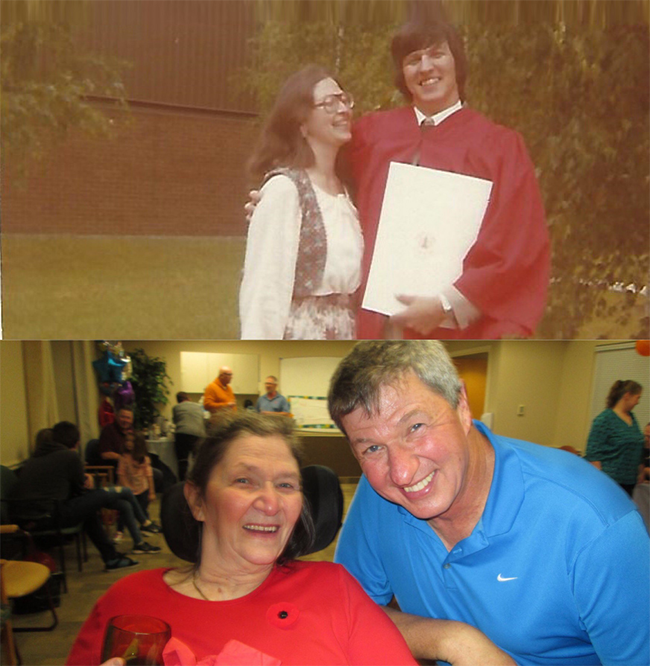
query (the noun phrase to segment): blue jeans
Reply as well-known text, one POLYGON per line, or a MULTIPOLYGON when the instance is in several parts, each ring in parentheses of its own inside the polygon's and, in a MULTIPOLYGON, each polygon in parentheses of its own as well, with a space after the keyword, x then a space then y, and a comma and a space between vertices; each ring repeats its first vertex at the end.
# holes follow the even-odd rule
MULTIPOLYGON (((110 493, 100 489, 89 491, 79 496, 70 499, 62 503, 60 509, 61 527, 69 527, 84 522, 84 530, 101 555, 104 562, 114 559, 119 555, 104 528, 97 512, 101 509, 115 509, 121 512, 130 513, 133 523, 135 523, 131 507, 127 501, 120 499, 118 493, 110 493)), ((136 524, 137 533, 140 534, 136 524)))
POLYGON ((116 497, 120 503, 118 522, 118 529, 122 530, 125 525, 133 540, 134 545, 142 543, 143 539, 136 520, 141 524, 149 521, 141 506, 136 499, 133 491, 129 488, 122 486, 119 492, 115 487, 103 489, 104 491, 116 497))
POLYGON ((149 497, 149 491, 147 490, 142 493, 134 496, 136 500, 142 509, 147 518, 147 519, 151 519, 150 518, 148 510, 148 506, 150 502, 149 497))

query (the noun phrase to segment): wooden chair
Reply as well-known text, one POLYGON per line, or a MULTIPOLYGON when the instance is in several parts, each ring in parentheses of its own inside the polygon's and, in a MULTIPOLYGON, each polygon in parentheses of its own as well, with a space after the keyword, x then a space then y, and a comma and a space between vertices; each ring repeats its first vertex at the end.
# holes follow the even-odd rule
MULTIPOLYGON (((115 485, 116 467, 103 461, 99 452, 99 439, 90 439, 86 445, 84 451, 85 467, 85 471, 93 476, 96 489, 115 485)), ((106 530, 110 533, 112 529, 117 523, 118 511, 110 509, 102 509, 101 512, 103 524, 106 530)))
MULTIPOLYGON (((10 601, 31 594, 44 586, 50 577, 50 571, 47 566, 34 562, 0 559, 0 593, 2 604, 2 644, 5 650, 7 663, 13 665, 22 663, 18 649, 15 642, 14 633, 30 631, 52 631, 58 624, 58 618, 48 587, 45 588, 50 612, 52 616, 52 621, 49 625, 33 627, 14 627, 10 601)), ((0 525, 0 534, 30 539, 30 535, 22 530, 16 525, 0 525)))
POLYGON ((86 464, 84 467, 85 471, 93 477, 95 481, 95 487, 115 486, 115 470, 112 466, 90 465, 86 464))
MULTIPOLYGON (((95 488, 103 488, 115 485, 114 475, 115 471, 114 467, 101 465, 91 465, 85 464, 85 471, 93 477, 95 488)), ((101 511, 102 523, 110 536, 111 529, 117 524, 118 515, 118 511, 114 509, 103 508, 101 511)))
POLYGON ((108 475, 110 479, 110 483, 114 484, 116 465, 103 460, 99 451, 99 439, 90 439, 86 445, 84 451, 84 458, 86 471, 89 473, 93 470, 100 473, 104 473, 108 475))

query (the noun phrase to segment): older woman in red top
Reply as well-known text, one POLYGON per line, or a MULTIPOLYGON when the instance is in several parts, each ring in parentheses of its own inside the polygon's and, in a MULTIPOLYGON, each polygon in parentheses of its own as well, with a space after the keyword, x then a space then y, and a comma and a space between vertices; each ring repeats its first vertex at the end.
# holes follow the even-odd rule
POLYGON ((201 524, 200 552, 197 563, 191 567, 143 571, 119 580, 98 602, 76 638, 67 664, 99 664, 102 640, 109 618, 123 614, 155 615, 169 624, 173 635, 165 650, 164 664, 186 665, 203 663, 316 664, 416 664, 403 639, 384 611, 367 597, 357 582, 339 565, 323 562, 305 562, 294 559, 309 549, 314 529, 301 490, 300 465, 291 420, 248 413, 221 421, 213 437, 202 445, 184 490, 191 515, 188 520, 201 524))

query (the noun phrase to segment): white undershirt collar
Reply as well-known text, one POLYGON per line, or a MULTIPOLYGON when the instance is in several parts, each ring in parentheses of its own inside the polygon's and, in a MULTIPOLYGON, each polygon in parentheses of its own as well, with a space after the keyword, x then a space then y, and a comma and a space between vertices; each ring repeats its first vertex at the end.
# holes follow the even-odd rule
POLYGON ((430 118, 433 120, 434 126, 438 125, 448 117, 462 108, 462 103, 460 100, 453 105, 437 113, 432 116, 428 116, 421 112, 417 107, 413 106, 419 126, 425 119, 430 118))

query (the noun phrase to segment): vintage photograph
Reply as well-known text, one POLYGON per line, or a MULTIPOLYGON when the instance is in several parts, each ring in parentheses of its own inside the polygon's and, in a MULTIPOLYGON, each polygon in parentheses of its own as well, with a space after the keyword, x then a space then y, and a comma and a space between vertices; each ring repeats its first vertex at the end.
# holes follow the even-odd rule
POLYGON ((2 269, 3 329, 5 338, 129 337, 198 339, 533 338, 559 339, 648 338, 649 49, 647 1, 324 0, 320 1, 244 0, 3 0, 2 191, 2 269), (484 184, 484 192, 469 213, 471 181, 484 184), (387 172, 408 165, 413 176, 394 183, 387 172))

